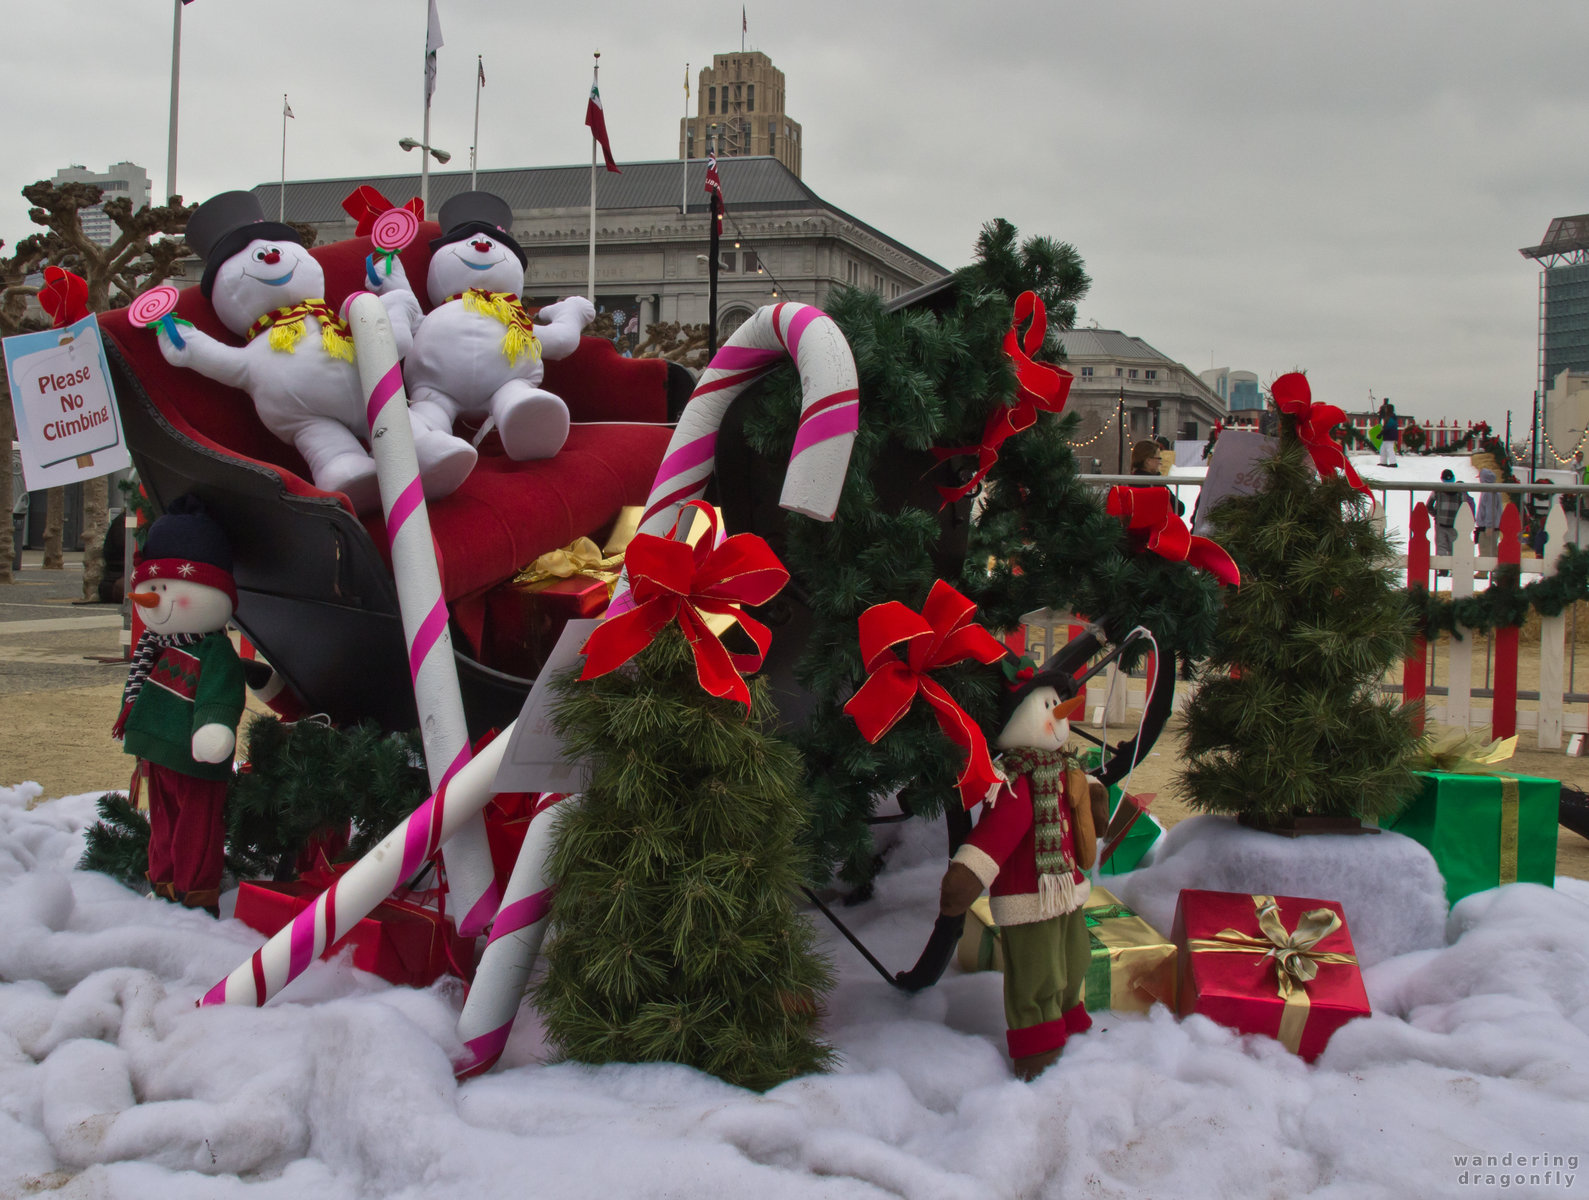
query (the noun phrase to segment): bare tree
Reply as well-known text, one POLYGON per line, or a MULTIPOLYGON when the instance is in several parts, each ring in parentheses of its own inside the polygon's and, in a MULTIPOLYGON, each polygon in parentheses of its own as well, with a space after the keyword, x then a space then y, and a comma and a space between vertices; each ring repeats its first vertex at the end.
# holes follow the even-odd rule
MULTIPOLYGON (((26 283, 28 277, 39 269, 47 255, 43 235, 34 235, 23 240, 12 255, 0 259, 0 336, 7 336, 47 326, 45 320, 27 313, 27 300, 38 290, 26 283)), ((5 521, 0 529, 0 583, 12 583, 12 564, 15 553, 12 523, 9 509, 13 491, 11 445, 16 436, 14 415, 6 383, 7 393, 0 405, 0 446, 5 450, 0 456, 0 493, 8 507, 5 521)), ((5 381, 4 361, 0 358, 0 383, 5 381)), ((0 239, 0 250, 6 244, 0 239)))
MULTIPOLYGON (((44 261, 76 271, 87 282, 89 311, 100 312, 129 303, 139 292, 166 280, 189 249, 179 236, 193 209, 172 196, 165 205, 133 210, 130 198, 118 196, 106 202, 101 188, 81 182, 56 183, 42 180, 21 189, 32 206, 28 217, 47 231, 24 240, 11 260, 0 260, 0 322, 10 315, 15 300, 19 323, 25 316, 26 297, 38 289, 26 286, 26 276, 44 261), (96 243, 83 231, 82 211, 98 205, 118 231, 108 246, 96 243), (18 277, 6 265, 27 265, 18 277)), ((103 570, 102 549, 108 517, 108 479, 100 476, 84 483, 84 599, 95 599, 103 570)), ((60 526, 58 521, 46 526, 46 565, 60 561, 60 526)), ((11 467, 8 454, 0 473, 0 492, 9 495, 11 467)), ((52 488, 47 513, 57 513, 61 500, 52 488)), ((9 548, 10 527, 0 537, 0 550, 9 548)), ((21 332, 21 323, 15 329, 0 323, 0 333, 21 332)), ((9 579, 10 552, 5 555, 4 578, 9 579)), ((4 421, 9 427, 12 419, 8 406, 4 421)))

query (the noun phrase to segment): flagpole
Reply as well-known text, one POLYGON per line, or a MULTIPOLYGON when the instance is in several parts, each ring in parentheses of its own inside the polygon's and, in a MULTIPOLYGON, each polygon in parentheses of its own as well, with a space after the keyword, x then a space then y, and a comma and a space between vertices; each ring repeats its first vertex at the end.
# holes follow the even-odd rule
POLYGON ((689 176, 688 167, 690 156, 689 101, 690 97, 689 86, 689 65, 687 61, 685 73, 684 117, 685 123, 685 151, 682 177, 681 182, 681 215, 687 215, 688 203, 688 180, 689 176))
MULTIPOLYGON (((595 249, 596 235, 596 183, 597 141, 593 130, 592 143, 592 155, 590 173, 590 217, 589 240, 589 299, 593 305, 596 301, 595 249)), ((595 51, 594 56, 596 60, 593 69, 593 89, 599 86, 599 63, 600 51, 595 51)))
POLYGON ((173 46, 172 57, 166 189, 166 200, 176 193, 178 113, 180 47, 183 0, 174 0, 173 46))
POLYGON ((477 54, 477 77, 476 98, 474 120, 474 143, 471 147, 471 190, 476 190, 477 170, 478 132, 480 107, 481 83, 483 76, 483 57, 477 54))
POLYGON ((428 188, 430 149, 430 93, 427 79, 422 133, 421 176, 421 200, 422 210, 428 217, 431 211, 428 196, 428 188))
POLYGON ((287 95, 285 93, 283 99, 282 122, 281 181, 279 195, 279 221, 285 225, 285 169, 287 125, 289 107, 287 95))

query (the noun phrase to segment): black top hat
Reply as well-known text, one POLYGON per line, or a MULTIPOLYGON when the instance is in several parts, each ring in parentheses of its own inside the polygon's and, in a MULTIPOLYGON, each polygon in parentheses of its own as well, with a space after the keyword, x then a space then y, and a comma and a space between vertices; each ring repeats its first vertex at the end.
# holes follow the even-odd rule
POLYGON ((289 225, 266 220, 259 198, 253 192, 232 191, 219 194, 199 205, 189 218, 185 233, 187 242, 206 263, 200 286, 202 294, 207 298, 211 295, 215 276, 221 264, 252 241, 259 238, 283 240, 303 245, 303 238, 289 225))
POLYGON ((465 240, 478 233, 483 233, 506 245, 527 269, 527 255, 512 236, 512 209, 506 201, 494 194, 482 191, 466 191, 452 196, 441 204, 437 217, 444 234, 430 243, 433 252, 445 245, 465 240))

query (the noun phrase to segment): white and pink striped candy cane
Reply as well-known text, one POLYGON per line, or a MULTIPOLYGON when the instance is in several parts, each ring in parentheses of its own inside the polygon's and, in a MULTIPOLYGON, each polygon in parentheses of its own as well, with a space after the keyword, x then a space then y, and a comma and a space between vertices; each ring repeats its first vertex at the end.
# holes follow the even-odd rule
MULTIPOLYGON (((780 500, 781 507, 829 522, 837 509, 858 424, 858 388, 856 371, 850 349, 834 321, 817 308, 796 302, 763 307, 739 327, 713 357, 684 409, 651 490, 638 532, 665 536, 685 503, 701 497, 713 472, 718 429, 732 402, 749 385, 774 367, 786 355, 795 361, 802 381, 802 412, 780 500)), ((607 612, 610 617, 632 608, 626 574, 620 581, 607 612)))
MULTIPOLYGON (((396 346, 384 305, 372 293, 360 293, 349 302, 348 314, 371 433, 371 443, 383 505, 430 785, 437 791, 470 759, 470 746, 439 573, 396 346)), ((484 822, 478 817, 461 825, 442 851, 459 934, 478 935, 495 915, 498 897, 484 822)))
POLYGON ((552 848, 553 809, 580 802, 577 797, 548 797, 532 815, 526 836, 505 890, 503 904, 492 926, 490 940, 482 956, 458 1022, 458 1033, 466 1048, 466 1057, 454 1067, 458 1079, 486 1072, 500 1056, 511 1031, 546 930, 554 887, 547 873, 546 864, 552 848))
POLYGON ((421 867, 469 819, 477 816, 494 794, 493 781, 511 737, 512 725, 466 763, 412 814, 241 965, 207 992, 199 1004, 262 1005, 301 973, 421 867))

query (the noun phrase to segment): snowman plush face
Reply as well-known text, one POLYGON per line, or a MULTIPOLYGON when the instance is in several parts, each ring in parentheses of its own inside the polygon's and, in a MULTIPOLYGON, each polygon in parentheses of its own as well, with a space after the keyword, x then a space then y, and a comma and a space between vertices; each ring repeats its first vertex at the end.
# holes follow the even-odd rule
POLYGON ((433 305, 439 306, 449 297, 469 289, 520 294, 524 284, 524 269, 517 256, 508 246, 485 234, 477 233, 462 240, 446 244, 434 252, 429 265, 427 280, 428 294, 433 305))
POLYGON ((1057 691, 1051 687, 1040 687, 1032 690, 1018 705, 996 740, 997 749, 1004 750, 1020 748, 1054 750, 1062 749, 1070 737, 1070 729, 1067 714, 1071 706, 1061 704, 1057 691))
POLYGON ((222 630, 233 613, 232 603, 227 593, 220 589, 188 580, 152 578, 137 584, 134 593, 134 602, 140 606, 139 616, 147 627, 159 634, 202 634, 222 630))
POLYGON ((323 269, 304 247, 286 240, 256 239, 224 262, 217 271, 211 298, 216 312, 227 327, 240 336, 261 316, 276 309, 324 297, 325 286, 323 269))

